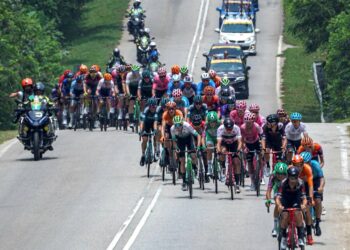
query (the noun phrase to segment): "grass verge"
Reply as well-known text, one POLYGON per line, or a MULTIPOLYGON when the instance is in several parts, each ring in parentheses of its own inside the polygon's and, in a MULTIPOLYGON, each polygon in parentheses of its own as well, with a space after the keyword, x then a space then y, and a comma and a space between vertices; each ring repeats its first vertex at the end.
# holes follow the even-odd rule
POLYGON ((303 114, 303 120, 307 122, 320 122, 320 107, 314 88, 314 84, 312 68, 312 63, 321 58, 321 53, 306 53, 303 48, 302 44, 291 32, 289 28, 293 25, 294 20, 288 8, 287 0, 283 0, 284 14, 284 26, 283 30, 284 42, 295 47, 286 49, 283 54, 285 59, 282 74, 283 83, 282 88, 282 100, 284 108, 289 112, 299 112, 303 114))
POLYGON ((0 131, 0 144, 4 143, 4 142, 13 138, 17 136, 18 132, 17 130, 6 130, 4 131, 0 131))
POLYGON ((128 6, 129 0, 91 0, 84 5, 81 19, 76 27, 70 27, 70 29, 65 31, 66 35, 66 40, 70 42, 67 47, 69 52, 65 57, 62 63, 66 68, 74 69, 79 65, 83 63, 89 66, 93 64, 97 64, 101 66, 103 70, 111 53, 113 48, 119 43, 122 35, 122 31, 123 19, 128 6))

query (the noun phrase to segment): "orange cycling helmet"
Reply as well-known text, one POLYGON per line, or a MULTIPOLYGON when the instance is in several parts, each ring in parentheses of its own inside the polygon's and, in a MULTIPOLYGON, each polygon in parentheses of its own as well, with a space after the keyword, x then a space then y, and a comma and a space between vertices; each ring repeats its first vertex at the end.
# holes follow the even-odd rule
POLYGON ((169 110, 171 108, 175 108, 176 107, 176 103, 173 101, 169 101, 166 105, 166 106, 169 110))
POLYGON ((292 159, 292 162, 293 164, 302 163, 304 162, 303 158, 299 155, 294 155, 292 159))
POLYGON ((108 73, 105 73, 104 76, 104 80, 107 81, 111 81, 112 79, 112 75, 108 73))
POLYGON ((88 67, 86 65, 82 64, 81 65, 79 69, 79 70, 82 74, 86 74, 88 71, 88 67))
POLYGON ((312 138, 311 138, 307 136, 308 137, 303 137, 301 141, 301 145, 304 146, 312 146, 313 144, 313 142, 312 138))
POLYGON ((215 91, 215 89, 211 86, 206 86, 204 89, 204 95, 211 95, 209 94, 213 95, 215 91))
POLYGON ((28 86, 33 86, 33 82, 31 78, 26 78, 22 80, 21 84, 23 88, 27 87, 28 86))
POLYGON ((173 65, 171 68, 171 72, 174 76, 174 74, 179 74, 180 72, 180 66, 178 65, 173 65))

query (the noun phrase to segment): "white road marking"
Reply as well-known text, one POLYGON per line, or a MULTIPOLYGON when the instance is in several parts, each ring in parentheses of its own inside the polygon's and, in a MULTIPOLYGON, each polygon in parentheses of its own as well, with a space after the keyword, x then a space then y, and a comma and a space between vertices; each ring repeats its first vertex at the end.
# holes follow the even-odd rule
POLYGON ((340 143, 341 161, 341 165, 342 175, 345 180, 350 180, 349 175, 348 163, 348 159, 347 144, 344 138, 347 135, 344 127, 340 126, 337 126, 337 127, 340 132, 340 143))
POLYGON ((138 211, 142 204, 144 200, 144 197, 142 197, 138 202, 134 209, 133 210, 132 214, 130 214, 125 222, 124 222, 108 247, 107 250, 113 250, 114 248, 117 244, 123 234, 134 217, 135 215, 138 211))
POLYGON ((15 138, 7 142, 8 143, 0 152, 0 158, 15 144, 17 143, 17 138, 16 140, 15 138))
POLYGON ((123 250, 127 250, 130 249, 130 248, 135 241, 142 228, 145 224, 149 216, 157 201, 162 189, 159 187, 151 203, 148 207, 145 213, 135 229, 133 233, 124 247, 123 250))
POLYGON ((204 5, 204 0, 201 0, 200 11, 198 16, 196 28, 192 42, 187 59, 186 63, 187 67, 189 64, 192 52, 197 39, 199 29, 200 25, 201 19, 202 14, 204 5))
POLYGON ((276 88, 277 102, 277 106, 280 108, 282 108, 281 94, 281 59, 282 51, 283 37, 281 34, 278 41, 278 47, 276 61, 276 88))
POLYGON ((197 41, 197 46, 196 51, 193 57, 191 68, 190 74, 192 75, 194 70, 195 63, 197 58, 200 47, 204 32, 205 28, 206 21, 208 13, 209 8, 209 4, 210 2, 211 1, 207 0, 205 10, 203 19, 202 23, 200 36, 198 42, 197 41))
POLYGON ((344 212, 345 214, 349 214, 350 212, 350 197, 348 196, 346 196, 343 202, 343 206, 345 210, 344 212))

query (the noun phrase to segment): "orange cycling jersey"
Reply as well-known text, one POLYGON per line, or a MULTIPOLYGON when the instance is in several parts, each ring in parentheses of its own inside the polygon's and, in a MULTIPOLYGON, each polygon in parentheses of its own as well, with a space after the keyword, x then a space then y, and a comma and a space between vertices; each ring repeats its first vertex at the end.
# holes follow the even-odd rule
POLYGON ((214 82, 216 86, 216 88, 220 86, 221 78, 218 76, 214 76, 216 77, 211 79, 214 81, 214 82))
POLYGON ((303 169, 299 175, 299 179, 300 178, 305 182, 307 183, 309 187, 313 187, 313 178, 312 169, 308 164, 304 164, 303 167, 303 169))
POLYGON ((176 109, 175 111, 175 115, 173 116, 170 115, 168 111, 166 111, 163 113, 162 120, 165 121, 166 124, 170 126, 174 125, 173 124, 173 117, 175 116, 179 116, 183 117, 183 113, 180 110, 176 109))
MULTIPOLYGON (((311 153, 313 158, 318 156, 318 155, 322 156, 323 155, 323 151, 321 145, 317 143, 314 143, 312 148, 312 152, 311 153)), ((298 152, 297 153, 299 154, 305 151, 304 145, 303 147, 302 145, 298 148, 298 152)))

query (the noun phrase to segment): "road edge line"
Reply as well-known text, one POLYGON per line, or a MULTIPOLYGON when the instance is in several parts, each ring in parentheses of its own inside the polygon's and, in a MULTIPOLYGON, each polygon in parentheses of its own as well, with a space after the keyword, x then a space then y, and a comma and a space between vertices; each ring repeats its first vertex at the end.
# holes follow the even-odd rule
POLYGON ((276 64, 276 88, 277 102, 278 108, 282 108, 281 93, 281 87, 282 83, 281 82, 282 62, 281 58, 282 54, 283 35, 281 35, 279 36, 277 53, 276 64))
POLYGON ((0 158, 2 158, 5 153, 15 144, 17 143, 17 139, 16 138, 12 138, 14 139, 9 140, 3 144, 4 148, 0 151, 0 158), (8 145, 5 145, 6 144, 8 145))

